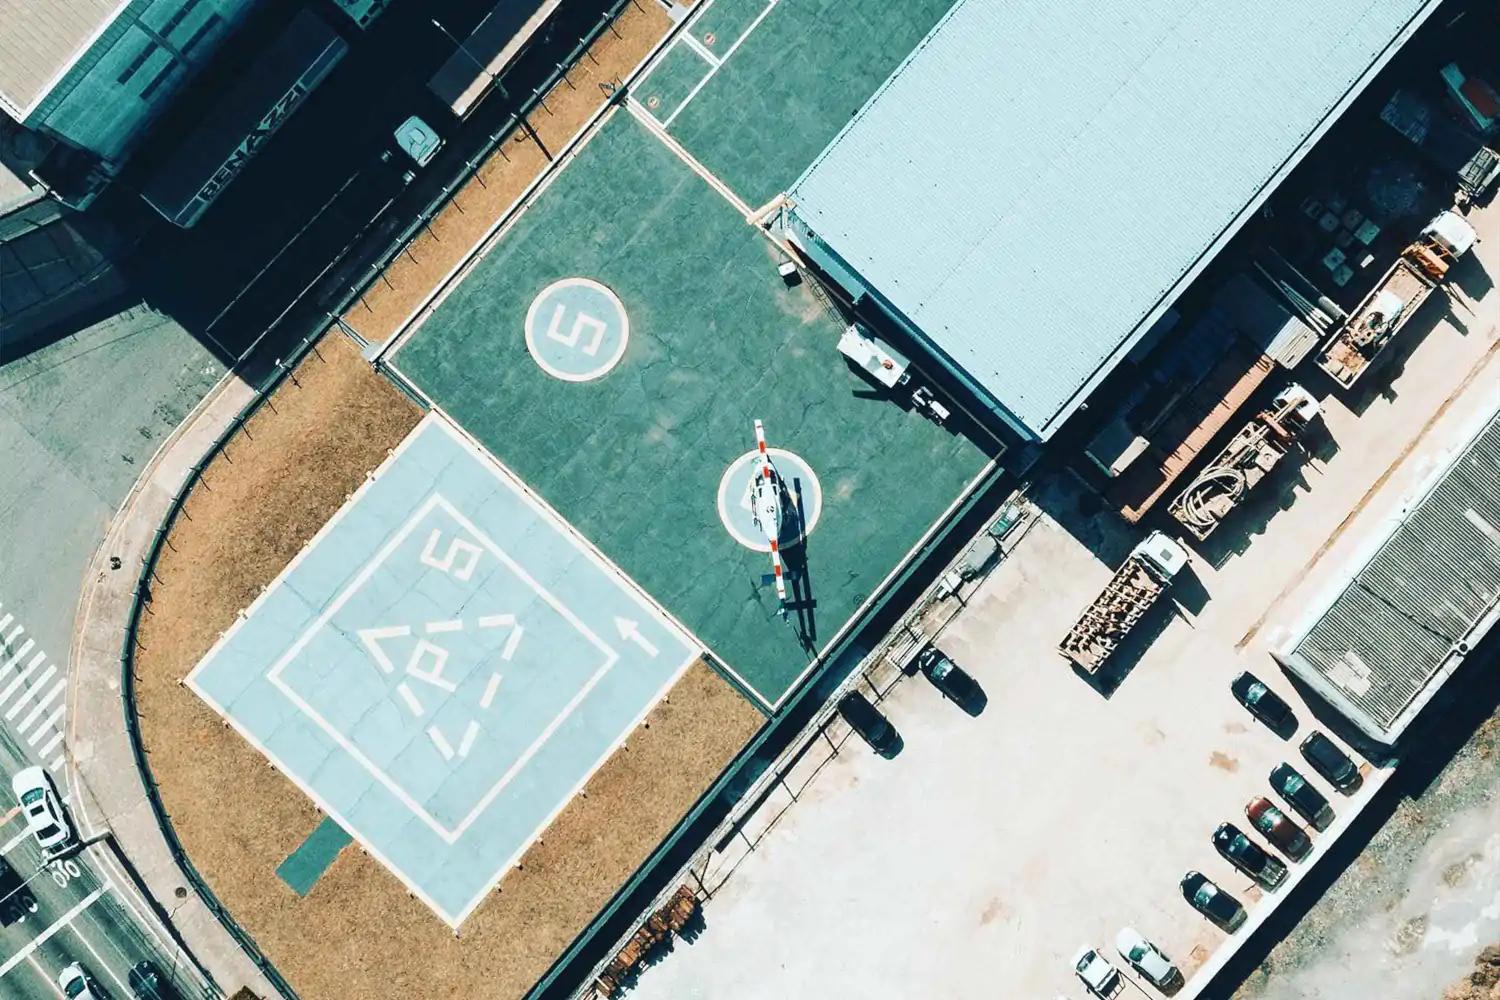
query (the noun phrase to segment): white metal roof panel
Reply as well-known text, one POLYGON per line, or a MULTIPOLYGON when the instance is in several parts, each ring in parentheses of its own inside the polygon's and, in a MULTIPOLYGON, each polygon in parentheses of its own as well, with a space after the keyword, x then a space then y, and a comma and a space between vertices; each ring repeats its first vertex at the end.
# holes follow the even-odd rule
POLYGON ((1128 5, 1102 5, 1086 0, 961 0, 796 183, 791 194, 800 220, 1038 436, 1047 437, 1170 299, 1177 286, 1347 98, 1435 4, 1435 0, 1263 0, 1139 0, 1128 5))

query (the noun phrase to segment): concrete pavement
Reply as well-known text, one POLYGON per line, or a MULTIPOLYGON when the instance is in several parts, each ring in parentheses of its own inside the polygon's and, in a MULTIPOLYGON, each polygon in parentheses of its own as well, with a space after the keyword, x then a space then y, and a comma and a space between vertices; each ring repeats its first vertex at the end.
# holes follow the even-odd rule
POLYGON ((246 987, 266 999, 280 995, 196 892, 175 860, 149 800, 126 725, 120 655, 140 566, 175 497, 191 470, 254 395, 253 386, 232 372, 225 377, 168 439, 146 467, 97 550, 84 582, 70 658, 75 679, 71 687, 66 740, 71 763, 67 782, 75 818, 87 836, 107 829, 136 869, 158 906, 172 914, 172 921, 185 944, 229 996, 246 987))

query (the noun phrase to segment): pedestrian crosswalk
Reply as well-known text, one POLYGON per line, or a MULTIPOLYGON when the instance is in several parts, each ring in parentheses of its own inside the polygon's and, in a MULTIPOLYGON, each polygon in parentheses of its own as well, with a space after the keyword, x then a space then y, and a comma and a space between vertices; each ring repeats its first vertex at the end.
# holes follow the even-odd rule
POLYGON ((26 747, 29 755, 55 772, 60 772, 63 765, 63 729, 66 700, 66 668, 48 657, 4 603, 0 601, 0 722, 16 740, 26 747))

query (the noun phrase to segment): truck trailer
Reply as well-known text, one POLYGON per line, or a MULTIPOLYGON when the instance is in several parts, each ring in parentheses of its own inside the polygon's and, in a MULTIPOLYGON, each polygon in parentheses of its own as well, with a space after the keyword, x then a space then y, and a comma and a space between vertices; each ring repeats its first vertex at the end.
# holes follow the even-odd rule
POLYGON ((1463 217, 1451 210, 1445 210, 1424 227, 1417 241, 1409 245, 1318 354, 1317 364, 1343 388, 1352 387, 1438 285, 1445 279, 1450 268, 1476 241, 1475 231, 1463 217))
POLYGON ((1308 426, 1321 412, 1315 397, 1293 382, 1278 393, 1271 405, 1254 416, 1177 497, 1169 507, 1169 513, 1199 541, 1205 540, 1295 445, 1308 426))
POLYGON ((1083 612, 1059 645, 1060 653, 1090 674, 1097 673, 1127 634, 1138 624, 1166 590, 1187 561, 1187 553, 1177 541, 1161 531, 1155 531, 1134 548, 1100 593, 1083 612))

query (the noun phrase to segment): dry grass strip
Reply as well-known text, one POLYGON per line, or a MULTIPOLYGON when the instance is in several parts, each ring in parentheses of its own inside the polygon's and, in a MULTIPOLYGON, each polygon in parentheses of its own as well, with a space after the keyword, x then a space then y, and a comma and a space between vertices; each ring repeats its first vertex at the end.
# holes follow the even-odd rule
MULTIPOLYGON (((523 129, 517 128, 498 145, 495 151, 418 236, 394 260, 345 315, 345 320, 370 342, 383 342, 392 336, 445 277, 465 259, 492 226, 511 208, 549 163, 544 154, 523 129)), ((599 84, 621 80, 667 35, 672 23, 664 8, 651 0, 638 0, 624 8, 611 29, 607 29, 527 117, 546 149, 556 155, 608 98, 599 84)))
POLYGON ((706 665, 696 663, 563 812, 456 936, 379 863, 354 846, 344 851, 305 899, 297 897, 274 871, 323 818, 311 802, 180 682, 220 635, 418 421, 418 411, 367 365, 342 335, 325 338, 206 473, 164 546, 136 660, 136 702, 149 761, 177 835, 213 891, 306 1000, 517 996, 536 981, 752 736, 764 718, 706 665))

